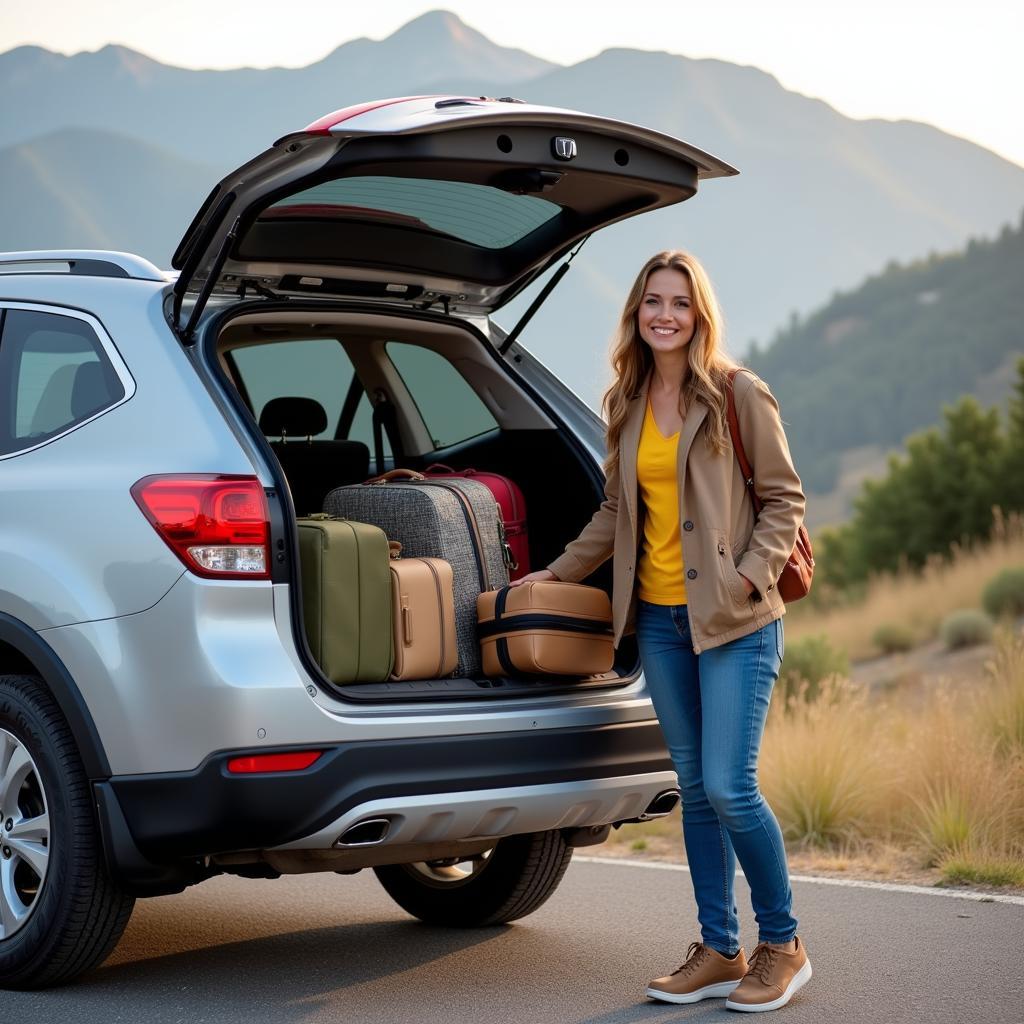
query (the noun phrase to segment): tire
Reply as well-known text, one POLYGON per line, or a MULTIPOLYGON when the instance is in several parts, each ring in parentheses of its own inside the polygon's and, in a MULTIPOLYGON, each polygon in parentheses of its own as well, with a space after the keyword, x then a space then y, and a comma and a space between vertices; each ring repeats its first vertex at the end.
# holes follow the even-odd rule
POLYGON ((119 939, 134 907, 134 899, 119 890, 107 873, 93 807, 91 789, 68 725, 42 681, 33 676, 0 675, 0 882, 0 987, 15 989, 41 988, 65 982, 103 961, 119 939))
POLYGON ((488 853, 459 862, 453 859, 374 868, 375 873, 386 891, 409 914, 429 924, 457 927, 474 927, 504 923, 526 916, 540 907, 556 889, 571 861, 572 849, 566 845, 560 832, 554 831, 502 838, 488 853), (469 866, 468 871, 460 871, 457 863, 469 866))

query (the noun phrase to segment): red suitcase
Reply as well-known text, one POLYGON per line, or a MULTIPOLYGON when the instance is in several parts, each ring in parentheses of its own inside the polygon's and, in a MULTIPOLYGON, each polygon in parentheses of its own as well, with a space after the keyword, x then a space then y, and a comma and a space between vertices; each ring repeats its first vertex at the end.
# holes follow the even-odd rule
POLYGON ((424 470, 424 474, 430 478, 458 477, 476 480, 489 488, 501 509, 506 538, 516 563, 514 568, 510 567, 509 575, 511 581, 530 573, 526 506, 523 494, 518 485, 508 478, 494 473, 472 469, 457 471, 443 464, 433 464, 424 470))

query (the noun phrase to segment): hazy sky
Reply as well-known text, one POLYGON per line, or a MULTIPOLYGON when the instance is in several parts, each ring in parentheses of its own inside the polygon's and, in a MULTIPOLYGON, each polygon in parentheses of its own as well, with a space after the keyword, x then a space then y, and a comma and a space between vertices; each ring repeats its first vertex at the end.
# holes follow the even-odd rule
MULTIPOLYGON (((236 8, 199 0, 144 5, 137 0, 55 0, 31 5, 12 0, 0 0, 0 51, 28 42, 66 53, 93 50, 111 42, 127 45, 162 61, 186 67, 302 66, 320 59, 341 43, 360 36, 381 39, 421 13, 442 6, 501 45, 518 47, 557 63, 572 64, 615 46, 664 51, 757 66, 775 75, 786 88, 822 98, 848 116, 921 120, 981 144, 1024 166, 1024 63, 1020 53, 1024 37, 1024 0, 720 0, 626 3, 612 7, 534 0, 506 3, 478 0, 432 4, 409 0, 357 3, 334 0, 247 0, 236 8)), ((338 96, 339 107, 352 98, 338 96)))

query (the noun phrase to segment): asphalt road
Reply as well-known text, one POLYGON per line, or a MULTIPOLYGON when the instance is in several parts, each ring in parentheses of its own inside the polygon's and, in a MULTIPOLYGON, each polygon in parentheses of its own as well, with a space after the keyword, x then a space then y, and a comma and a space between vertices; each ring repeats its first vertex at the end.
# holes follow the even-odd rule
MULTIPOLYGON (((390 901, 368 870, 355 876, 309 875, 271 881, 218 878, 176 896, 140 901, 122 942, 105 965, 70 986, 40 993, 0 993, 5 1021, 115 1024, 348 1022, 513 1024, 737 1021, 748 1017, 725 1010, 721 999, 682 1007, 648 1002, 642 994, 648 978, 675 968, 697 932, 688 874, 621 864, 576 862, 545 907, 514 925, 473 931, 448 931, 415 923, 390 901)), ((795 910, 814 968, 814 978, 774 1019, 796 1022, 1024 1023, 1024 905, 859 888, 844 888, 794 881, 795 910)), ((744 883, 737 879, 747 953, 757 941, 744 883)))

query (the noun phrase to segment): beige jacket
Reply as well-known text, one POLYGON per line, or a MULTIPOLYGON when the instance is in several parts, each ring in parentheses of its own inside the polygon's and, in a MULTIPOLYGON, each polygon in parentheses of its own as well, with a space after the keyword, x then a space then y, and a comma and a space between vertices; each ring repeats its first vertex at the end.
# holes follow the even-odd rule
MULTIPOLYGON (((792 551, 805 508, 805 497, 790 455, 777 404, 766 385, 749 370, 741 370, 735 377, 735 401, 743 444, 754 471, 755 489, 764 506, 755 527, 753 510, 731 442, 725 455, 714 455, 698 432, 709 410, 701 403, 693 403, 682 424, 678 444, 678 470, 682 547, 692 640, 697 653, 746 635, 783 615, 786 610, 774 584, 792 551), (757 589, 749 598, 740 574, 748 578, 757 589)), ((616 648, 624 633, 633 631, 636 606, 636 564, 642 544, 644 512, 637 485, 637 451, 647 400, 650 375, 632 400, 620 438, 619 467, 606 480, 605 499, 583 531, 548 568, 560 579, 575 583, 587 577, 610 557, 614 556, 612 606, 616 648)))

